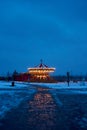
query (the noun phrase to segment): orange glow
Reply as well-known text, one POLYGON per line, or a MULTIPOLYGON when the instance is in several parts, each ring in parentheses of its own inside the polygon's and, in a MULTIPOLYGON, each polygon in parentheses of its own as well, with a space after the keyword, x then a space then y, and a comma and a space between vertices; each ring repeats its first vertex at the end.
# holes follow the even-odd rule
POLYGON ((28 122, 31 127, 34 125, 36 129, 37 127, 37 129, 40 128, 41 130, 45 130, 48 128, 46 127, 51 128, 53 129, 55 125, 56 121, 56 105, 54 104, 53 99, 50 93, 47 93, 46 87, 45 89, 39 88, 38 89, 38 93, 34 95, 34 97, 32 101, 28 103, 30 104, 29 105, 30 107, 29 112, 32 113, 32 116, 29 116, 28 122))
POLYGON ((28 68, 29 73, 31 74, 34 73, 32 74, 37 73, 50 73, 55 71, 55 68, 28 68))
POLYGON ((34 81, 42 81, 42 80, 47 82, 47 80, 52 81, 52 80, 49 75, 51 73, 55 71, 55 68, 51 67, 46 67, 48 66, 44 65, 41 63, 38 67, 30 68, 28 68, 28 72, 27 73, 31 75, 31 79, 29 80, 34 81))

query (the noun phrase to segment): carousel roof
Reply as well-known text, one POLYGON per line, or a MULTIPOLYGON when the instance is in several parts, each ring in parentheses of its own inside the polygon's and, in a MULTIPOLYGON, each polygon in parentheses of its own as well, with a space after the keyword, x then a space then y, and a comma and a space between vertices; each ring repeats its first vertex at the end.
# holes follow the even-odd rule
POLYGON ((37 66, 34 67, 36 68, 48 68, 48 66, 42 63, 37 66))
POLYGON ((32 71, 36 71, 43 70, 41 71, 46 70, 48 72, 54 72, 55 68, 51 67, 49 67, 46 65, 42 63, 42 59, 41 62, 38 66, 37 66, 30 68, 27 69, 32 72, 32 71))

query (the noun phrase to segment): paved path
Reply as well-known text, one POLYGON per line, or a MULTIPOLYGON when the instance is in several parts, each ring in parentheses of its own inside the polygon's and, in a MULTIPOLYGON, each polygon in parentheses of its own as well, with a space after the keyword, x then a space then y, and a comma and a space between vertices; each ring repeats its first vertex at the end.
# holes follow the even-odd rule
POLYGON ((12 110, 8 113, 7 112, 6 118, 2 120, 3 125, 0 129, 0 130, 82 130, 82 128, 80 129, 80 127, 73 122, 73 115, 69 116, 69 114, 68 112, 64 106, 63 102, 59 99, 62 99, 60 94, 59 97, 54 93, 52 94, 47 88, 37 87, 37 93, 34 94, 36 95, 33 95, 32 99, 28 99, 25 101, 21 103, 19 107, 12 110))

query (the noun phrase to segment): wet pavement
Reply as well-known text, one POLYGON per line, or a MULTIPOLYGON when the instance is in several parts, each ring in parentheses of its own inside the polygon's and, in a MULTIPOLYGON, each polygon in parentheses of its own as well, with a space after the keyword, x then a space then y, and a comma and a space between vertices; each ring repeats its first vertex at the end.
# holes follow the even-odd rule
MULTIPOLYGON (((50 91, 48 88, 38 87, 37 88, 37 92, 33 95, 31 99, 28 99, 22 102, 18 107, 13 109, 9 112, 7 114, 5 118, 1 121, 2 125, 0 128, 0 130, 74 130, 87 130, 87 128, 86 126, 80 127, 82 126, 78 123, 85 113, 81 106, 78 102, 75 102, 75 99, 79 96, 73 98, 73 95, 69 96, 71 95, 61 94, 61 92, 60 92, 55 95, 55 91, 53 90, 50 91)), ((84 97, 85 96, 81 97, 84 98, 84 97)))

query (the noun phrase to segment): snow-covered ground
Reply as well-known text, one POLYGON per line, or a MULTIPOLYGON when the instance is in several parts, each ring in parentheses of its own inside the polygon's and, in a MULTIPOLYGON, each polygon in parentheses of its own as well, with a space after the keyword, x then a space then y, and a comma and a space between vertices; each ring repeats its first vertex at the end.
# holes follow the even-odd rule
POLYGON ((70 82, 70 85, 68 86, 67 82, 60 82, 56 83, 29 83, 33 85, 46 86, 50 88, 54 88, 61 89, 68 88, 66 89, 71 88, 87 88, 87 82, 81 82, 73 83, 75 82, 70 82))
POLYGON ((76 83, 70 82, 70 85, 68 86, 67 82, 61 82, 57 83, 31 83, 29 84, 36 85, 50 88, 51 89, 60 90, 64 90, 64 92, 68 92, 71 93, 71 91, 75 93, 77 92, 78 93, 82 93, 87 94, 87 82, 78 82, 76 83))
POLYGON ((66 113, 65 116, 69 122, 72 122, 72 124, 77 126, 81 129, 85 129, 86 130, 87 128, 87 108, 86 110, 87 106, 87 82, 81 82, 73 83, 75 82, 70 82, 70 86, 67 85, 67 82, 61 82, 63 83, 58 82, 60 83, 31 83, 31 84, 39 86, 42 86, 48 88, 54 99, 58 107, 59 108, 63 110, 61 111, 66 113), (69 121, 70 120, 72 121, 69 121))
POLYGON ((14 82, 14 86, 12 86, 12 82, 10 82, 0 81, 0 90, 5 89, 13 89, 11 90, 16 89, 21 89, 25 88, 23 89, 27 88, 27 85, 30 85, 26 82, 14 82))
POLYGON ((31 96, 35 91, 35 89, 31 88, 33 89, 30 89, 30 85, 28 85, 28 83, 19 82, 15 82, 15 86, 13 86, 15 87, 11 86, 11 82, 8 82, 0 81, 0 119, 1 119, 5 116, 6 112, 7 112, 11 109, 18 106, 21 102, 27 98, 28 95, 28 97, 31 96))
POLYGON ((31 83, 15 82, 15 86, 11 86, 11 82, 6 82, 0 81, 0 119, 1 119, 5 116, 6 112, 10 111, 13 108, 18 106, 24 99, 24 101, 28 98, 26 97, 30 98, 32 94, 34 94, 36 90, 35 88, 38 86, 44 87, 48 88, 48 89, 52 95, 56 102, 59 108, 63 109, 65 111, 66 115, 67 119, 68 118, 67 116, 68 114, 66 113, 69 113, 69 117, 72 117, 68 119, 71 119, 73 116, 73 123, 77 122, 78 125, 82 128, 87 128, 87 95, 87 82, 80 82, 76 83, 70 82, 70 86, 68 86, 66 82, 60 83, 31 83), (33 87, 34 86, 36 87, 33 87))
POLYGON ((59 108, 65 111, 67 114, 65 115, 69 122, 70 119, 72 123, 72 124, 77 126, 81 129, 82 129, 86 130, 87 128, 87 108, 86 110, 87 106, 87 82, 80 82, 76 83, 70 82, 70 86, 67 85, 67 82, 63 82, 65 83, 31 83, 34 85, 41 86, 49 88, 49 90, 55 100, 58 107, 59 108))

